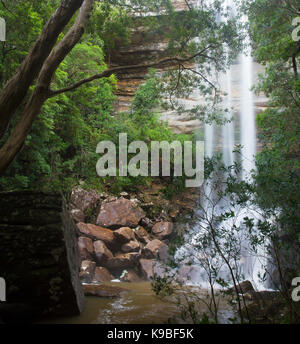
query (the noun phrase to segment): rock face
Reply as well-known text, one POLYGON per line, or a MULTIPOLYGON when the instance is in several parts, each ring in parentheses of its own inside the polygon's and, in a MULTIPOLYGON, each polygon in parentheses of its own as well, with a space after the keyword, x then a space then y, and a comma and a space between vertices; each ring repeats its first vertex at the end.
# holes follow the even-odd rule
POLYGON ((125 198, 121 198, 113 202, 103 204, 100 210, 97 220, 97 225, 115 229, 122 227, 136 227, 140 221, 145 215, 144 211, 140 208, 133 202, 125 198))
POLYGON ((37 315, 70 316, 80 314, 83 309, 85 301, 82 286, 79 279, 79 253, 76 238, 76 227, 68 212, 61 196, 54 194, 46 194, 39 192, 26 192, 0 193, 0 266, 1 276, 6 280, 7 290, 7 300, 10 304, 17 303, 24 304, 35 311, 37 315))

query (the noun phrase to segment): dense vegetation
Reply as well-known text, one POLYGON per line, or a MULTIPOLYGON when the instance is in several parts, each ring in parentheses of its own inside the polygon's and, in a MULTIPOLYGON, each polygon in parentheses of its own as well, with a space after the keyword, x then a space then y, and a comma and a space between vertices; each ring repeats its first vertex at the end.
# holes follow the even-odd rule
MULTIPOLYGON (((67 190, 83 181, 86 187, 102 188, 108 180, 97 177, 95 168, 98 157, 95 152, 98 141, 109 140, 118 145, 118 133, 128 133, 129 141, 141 140, 148 142, 154 141, 192 140, 190 136, 176 135, 159 119, 161 109, 171 109, 181 112, 187 111, 176 99, 189 95, 197 85, 206 102, 206 106, 198 106, 189 111, 191 116, 206 121, 222 121, 222 113, 218 105, 220 100, 217 88, 210 80, 212 70, 224 71, 236 57, 242 46, 243 34, 235 18, 224 22, 217 20, 216 12, 220 14, 222 1, 217 1, 210 7, 203 5, 197 10, 192 7, 184 14, 175 12, 169 0, 135 0, 130 2, 119 0, 95 1, 92 13, 82 35, 58 65, 51 80, 51 89, 56 91, 75 84, 79 81, 109 70, 108 74, 70 90, 59 92, 45 100, 22 147, 0 178, 0 190, 28 189, 67 190), (130 111, 116 114, 114 107, 118 79, 122 74, 110 70, 112 57, 119 46, 131 43, 131 30, 141 25, 141 21, 147 33, 168 42, 166 58, 176 62, 175 67, 160 75, 150 68, 148 77, 135 95, 130 111), (165 16, 150 16, 137 19, 132 18, 132 10, 141 14, 165 12, 165 16), (189 62, 197 62, 198 70, 192 70, 189 62)), ((249 229, 254 249, 262 242, 271 242, 270 254, 279 253, 275 264, 280 272, 279 286, 290 309, 285 321, 299 320, 299 314, 290 303, 290 280, 300 274, 299 254, 295 256, 292 266, 287 260, 285 252, 299 252, 300 206, 300 164, 299 160, 300 124, 300 83, 299 78, 300 44, 292 39, 293 19, 300 15, 298 0, 252 0, 240 2, 239 14, 249 16, 248 30, 250 34, 255 58, 267 68, 254 89, 258 92, 264 92, 269 99, 268 108, 258 116, 259 140, 263 147, 256 158, 257 171, 253 173, 253 183, 240 182, 237 176, 240 172, 238 166, 233 166, 228 172, 227 188, 223 196, 232 197, 233 203, 258 206, 264 218, 258 225, 259 234, 252 235, 253 220, 245 217, 245 224, 249 229)), ((6 42, 2 42, 0 49, 0 85, 3 90, 8 82, 17 72, 22 62, 41 33, 45 24, 62 1, 56 0, 12 0, 0 2, 0 17, 6 18, 8 35, 6 42)), ((36 88, 37 76, 35 76, 0 141, 1 147, 14 135, 14 128, 21 123, 24 110, 36 88)), ((119 177, 114 180, 112 191, 130 190, 138 183, 146 183, 150 179, 139 177, 119 177)), ((233 236, 238 227, 229 233, 216 231, 211 225, 212 232, 207 238, 208 246, 218 238, 234 244, 233 236)), ((58 36, 58 42, 64 41, 77 16, 72 16, 58 36)), ((216 160, 207 161, 208 176, 217 169, 223 172, 227 169, 216 160)), ((219 215, 213 214, 210 225, 235 216, 232 211, 219 215)), ((218 247, 214 254, 224 256, 233 252, 231 247, 218 247)), ((161 62, 151 58, 147 67, 159 67, 161 62)), ((127 73, 131 66, 123 66, 123 73, 127 73)), ((217 280, 221 284, 228 287, 225 281, 217 280)), ((6 117, 1 109, 0 119, 6 117)))

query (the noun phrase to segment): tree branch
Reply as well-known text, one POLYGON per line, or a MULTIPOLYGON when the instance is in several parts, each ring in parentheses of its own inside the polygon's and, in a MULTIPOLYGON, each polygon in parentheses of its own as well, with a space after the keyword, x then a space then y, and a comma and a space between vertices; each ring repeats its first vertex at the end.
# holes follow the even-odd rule
POLYGON ((126 72, 133 70, 142 70, 156 67, 160 67, 165 64, 178 63, 176 64, 181 65, 184 63, 191 61, 197 57, 202 56, 206 58, 211 58, 208 56, 202 53, 208 49, 207 47, 201 51, 187 58, 179 58, 177 57, 164 59, 162 60, 147 64, 137 65, 132 65, 122 66, 111 68, 99 74, 97 74, 88 78, 83 79, 72 85, 62 89, 58 90, 50 90, 49 93, 48 98, 50 98, 66 92, 74 90, 85 84, 98 79, 110 77, 112 75, 124 74, 126 72))

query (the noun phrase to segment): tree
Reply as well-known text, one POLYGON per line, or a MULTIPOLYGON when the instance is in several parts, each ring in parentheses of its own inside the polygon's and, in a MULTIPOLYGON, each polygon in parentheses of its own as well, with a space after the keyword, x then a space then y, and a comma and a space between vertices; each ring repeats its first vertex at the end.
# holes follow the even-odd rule
MULTIPOLYGON (((6 83, 3 87, 0 94, 0 138, 3 138, 13 117, 20 111, 18 120, 10 134, 0 149, 0 173, 4 173, 23 146, 24 142, 44 104, 48 99, 66 92, 74 90, 91 81, 109 77, 113 74, 118 75, 131 70, 144 69, 175 63, 183 68, 186 62, 194 61, 198 59, 203 65, 205 61, 211 61, 217 68, 224 68, 224 61, 228 57, 224 56, 223 44, 224 40, 230 44, 237 46, 237 41, 233 35, 228 35, 228 27, 217 25, 216 21, 210 22, 211 28, 223 30, 212 30, 199 24, 199 13, 198 9, 189 8, 189 16, 195 25, 190 27, 190 20, 185 23, 186 30, 181 33, 176 24, 177 15, 173 13, 174 25, 170 34, 170 56, 159 61, 155 61, 142 65, 135 65, 110 68, 98 74, 82 79, 69 86, 56 90, 51 90, 51 84, 58 67, 82 37, 91 15, 94 1, 90 0, 62 0, 59 6, 45 25, 30 51, 14 75, 6 83), (78 9, 80 9, 75 21, 69 30, 58 40, 78 9), (209 33, 208 37, 204 35, 199 44, 195 44, 192 40, 202 30, 203 34, 209 33), (188 40, 183 36, 189 34, 188 40), (32 86, 34 91, 29 92, 32 86)), ((160 9, 164 5, 172 14, 172 7, 169 1, 159 1, 147 2, 140 0, 132 2, 134 11, 152 8, 160 9)), ((212 8, 199 10, 207 26, 214 14, 212 8)), ((111 1, 111 3, 126 7, 127 2, 121 1, 111 1)), ((208 81, 204 74, 198 71, 199 76, 207 83, 208 81)), ((231 33, 234 27, 233 23, 230 23, 231 33)))

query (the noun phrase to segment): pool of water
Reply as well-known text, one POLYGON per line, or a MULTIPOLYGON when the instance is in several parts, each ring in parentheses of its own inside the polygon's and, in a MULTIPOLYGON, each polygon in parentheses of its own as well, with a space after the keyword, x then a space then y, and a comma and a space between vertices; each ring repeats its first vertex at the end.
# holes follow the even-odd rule
MULTIPOLYGON (((171 318, 171 322, 180 323, 192 323, 191 319, 183 321, 181 318, 181 311, 177 305, 175 297, 168 297, 163 299, 156 296, 151 287, 151 283, 147 282, 140 283, 111 283, 109 284, 130 290, 119 297, 114 299, 93 297, 86 297, 86 305, 85 309, 81 315, 72 317, 52 319, 43 323, 69 324, 161 324, 168 323, 171 318)), ((220 314, 226 318, 231 316, 231 312, 228 309, 227 303, 221 300, 220 305, 220 314)), ((198 304, 199 314, 207 312, 207 307, 203 304, 198 304)), ((205 297, 206 293, 204 290, 193 288, 193 292, 196 292, 205 297)), ((187 289, 181 293, 184 294, 187 289)))

